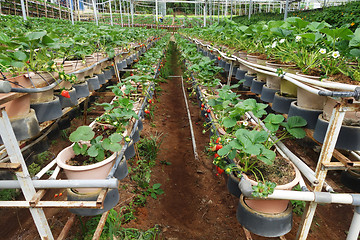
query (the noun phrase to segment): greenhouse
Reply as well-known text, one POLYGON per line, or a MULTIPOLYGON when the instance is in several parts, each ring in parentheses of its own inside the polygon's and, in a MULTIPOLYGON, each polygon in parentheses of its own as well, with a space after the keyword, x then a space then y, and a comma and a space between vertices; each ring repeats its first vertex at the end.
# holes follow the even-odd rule
POLYGON ((0 239, 12 240, 57 239, 219 240, 228 239, 251 240, 275 239, 318 240, 360 240, 360 2, 331 0, 110 0, 0 0, 0 239))

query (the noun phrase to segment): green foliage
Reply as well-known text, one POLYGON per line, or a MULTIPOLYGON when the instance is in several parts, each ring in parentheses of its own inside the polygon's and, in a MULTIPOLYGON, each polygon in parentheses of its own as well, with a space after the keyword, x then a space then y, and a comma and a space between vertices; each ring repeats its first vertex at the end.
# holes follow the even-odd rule
POLYGON ((20 195, 20 191, 19 191, 15 189, 4 189, 0 190, 0 201, 12 201, 16 199, 16 197, 20 195))
POLYGON ((95 138, 95 133, 91 127, 87 126, 79 126, 75 131, 70 134, 69 140, 74 143, 73 150, 76 155, 82 155, 90 157, 87 163, 93 163, 101 161, 105 159, 106 153, 107 151, 114 152, 120 151, 122 148, 121 142, 123 138, 121 134, 117 133, 116 132, 112 134, 107 138, 103 139, 102 135, 95 138))
POLYGON ((254 191, 253 190, 252 194, 254 197, 264 198, 273 193, 276 186, 276 184, 271 182, 265 181, 267 182, 258 182, 258 185, 252 187, 254 191))

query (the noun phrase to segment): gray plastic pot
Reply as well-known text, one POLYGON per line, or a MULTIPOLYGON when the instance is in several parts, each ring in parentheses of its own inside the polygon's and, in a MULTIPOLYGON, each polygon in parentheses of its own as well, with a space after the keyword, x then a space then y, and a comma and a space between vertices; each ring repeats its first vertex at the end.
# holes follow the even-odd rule
POLYGON ((71 98, 66 98, 60 95, 59 98, 61 105, 62 108, 70 107, 75 106, 78 104, 77 96, 75 87, 74 89, 73 87, 72 89, 68 90, 70 97, 71 98))
MULTIPOLYGON (((119 193, 118 189, 112 189, 107 192, 104 202, 104 206, 103 209, 99 209, 77 208, 70 208, 69 211, 77 215, 82 216, 93 216, 98 215, 110 210, 111 209, 116 206, 116 205, 119 201, 119 193)), ((101 190, 98 191, 93 193, 85 194, 81 194, 77 193, 71 189, 67 189, 67 200, 70 201, 96 201, 98 197, 101 190)))
POLYGON ((99 79, 98 81, 98 76, 97 76, 87 79, 89 91, 91 91, 98 90, 100 88, 99 79))
POLYGON ((140 134, 138 128, 133 134, 131 137, 134 143, 138 142, 140 139, 140 134))
POLYGON ((102 73, 97 75, 100 86, 101 85, 106 83, 105 75, 106 74, 102 73))
POLYGON ((88 84, 89 83, 85 82, 80 84, 74 85, 73 86, 76 90, 77 97, 78 99, 84 97, 88 97, 90 95, 89 86, 88 88, 88 84))
POLYGON ((123 158, 119 164, 116 170, 115 169, 114 177, 118 179, 119 180, 121 180, 125 178, 128 174, 128 170, 127 163, 125 158, 123 158))
POLYGON ((265 237, 277 237, 282 236, 291 231, 292 225, 292 209, 290 201, 288 207, 284 212, 276 214, 272 213, 272 214, 258 212, 252 209, 245 203, 243 194, 240 198, 236 214, 237 219, 240 224, 248 230, 253 233, 265 237))
MULTIPOLYGON (((18 141, 28 139, 33 137, 39 134, 40 133, 40 129, 38 121, 34 110, 30 108, 30 112, 23 118, 17 119, 12 119, 11 121, 11 125, 13 129, 15 136, 18 141)), ((1 136, 0 137, 0 144, 4 144, 3 143, 1 136)))
POLYGON ((358 173, 349 169, 346 171, 342 171, 341 176, 341 182, 347 187, 358 193, 360 193, 360 173, 358 173))
POLYGON ((133 143, 131 141, 131 144, 129 144, 124 153, 126 160, 128 160, 135 156, 135 148, 133 143))
POLYGON ((62 109, 59 97, 55 96, 53 100, 48 102, 44 102, 34 103, 30 104, 30 107, 35 110, 36 117, 39 123, 43 122, 53 120, 58 118, 62 116, 62 109))
POLYGON ((115 71, 113 75, 112 72, 113 68, 111 69, 109 69, 104 72, 105 78, 107 80, 113 79, 112 78, 115 73, 115 71))

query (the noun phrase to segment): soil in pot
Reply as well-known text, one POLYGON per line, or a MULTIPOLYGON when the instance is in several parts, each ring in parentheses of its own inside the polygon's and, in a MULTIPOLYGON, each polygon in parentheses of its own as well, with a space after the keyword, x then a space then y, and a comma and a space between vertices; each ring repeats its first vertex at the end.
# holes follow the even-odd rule
MULTIPOLYGON (((270 181, 277 184, 276 189, 281 189, 283 190, 290 189, 296 185, 298 181, 296 178, 297 173, 295 169, 293 164, 289 161, 281 157, 277 157, 272 165, 266 165, 261 162, 258 162, 255 167, 261 171, 266 181, 270 181)), ((263 199, 259 200, 253 199, 245 199, 246 204, 251 208, 256 211, 264 213, 280 213, 285 211, 288 205, 289 200, 273 200, 263 199)), ((257 184, 254 176, 250 174, 248 178, 245 174, 244 177, 252 180, 252 185, 257 184)))

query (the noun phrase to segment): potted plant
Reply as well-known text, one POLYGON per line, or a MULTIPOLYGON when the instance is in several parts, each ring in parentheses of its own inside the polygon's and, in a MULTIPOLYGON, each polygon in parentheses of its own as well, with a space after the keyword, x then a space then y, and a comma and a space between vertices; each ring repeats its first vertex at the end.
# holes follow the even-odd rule
MULTIPOLYGON (((117 152, 121 150, 122 146, 121 142, 123 138, 121 134, 117 133, 112 134, 106 138, 100 136, 96 136, 94 130, 88 126, 79 126, 77 130, 70 134, 69 140, 74 143, 70 146, 65 148, 58 154, 56 159, 57 163, 64 171, 68 179, 105 179, 108 175, 112 167, 117 156, 117 152)), ((80 193, 86 193, 96 191, 96 189, 91 189, 76 189, 80 193)))

